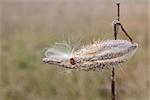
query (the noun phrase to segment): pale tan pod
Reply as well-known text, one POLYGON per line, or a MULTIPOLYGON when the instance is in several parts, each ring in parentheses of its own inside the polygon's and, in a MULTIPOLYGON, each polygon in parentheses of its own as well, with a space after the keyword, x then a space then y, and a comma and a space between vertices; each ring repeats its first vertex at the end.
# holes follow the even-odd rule
POLYGON ((138 44, 136 43, 132 43, 126 40, 107 40, 105 41, 99 41, 95 42, 92 44, 85 46, 84 46, 77 50, 72 53, 68 54, 68 56, 67 57, 65 52, 64 54, 66 56, 62 57, 60 57, 64 55, 59 55, 59 54, 63 54, 62 52, 55 55, 49 56, 48 56, 42 60, 46 63, 48 63, 57 65, 70 69, 79 70, 83 70, 87 71, 94 70, 92 71, 96 70, 99 71, 99 70, 113 66, 115 66, 121 63, 125 62, 134 55, 135 52, 138 47, 138 44))

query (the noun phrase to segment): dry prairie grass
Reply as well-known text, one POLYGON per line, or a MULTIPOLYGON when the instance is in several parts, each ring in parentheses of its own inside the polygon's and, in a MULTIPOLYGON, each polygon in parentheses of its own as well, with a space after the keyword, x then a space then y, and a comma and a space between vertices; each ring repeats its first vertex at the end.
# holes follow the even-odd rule
MULTIPOLYGON (((102 40, 113 38, 111 22, 115 17, 115 3, 112 1, 106 1, 104 0, 100 1, 96 0, 80 1, 75 1, 63 0, 55 1, 53 0, 49 1, 43 0, 45 1, 32 1, 4 0, 0 2, 1 6, 1 21, 0 19, 1 27, 1 35, 0 39, 1 47, 0 74, 0 99, 3 100, 106 100, 110 99, 110 71, 106 70, 103 72, 77 72, 66 75, 60 71, 59 73, 54 66, 46 65, 41 61, 44 52, 44 48, 51 46, 56 42, 61 42, 63 39, 63 35, 68 36, 73 41, 72 44, 87 44, 94 39, 97 40, 101 39, 102 40)), ((144 0, 138 0, 138 2, 134 0, 121 1, 121 19, 122 23, 125 27, 128 32, 139 45, 139 48, 135 55, 128 63, 121 66, 122 70, 119 68, 117 68, 117 81, 117 96, 118 100, 148 100, 148 90, 149 86, 148 79, 148 19, 148 1, 144 0)), ((119 38, 125 39, 125 36, 119 32, 119 38)))

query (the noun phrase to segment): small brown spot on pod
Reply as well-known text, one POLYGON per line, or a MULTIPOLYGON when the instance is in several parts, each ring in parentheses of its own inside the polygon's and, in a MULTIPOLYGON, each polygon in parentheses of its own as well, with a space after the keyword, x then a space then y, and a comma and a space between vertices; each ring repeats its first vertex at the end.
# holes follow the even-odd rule
POLYGON ((70 58, 70 63, 73 65, 75 65, 75 61, 74 58, 70 58))

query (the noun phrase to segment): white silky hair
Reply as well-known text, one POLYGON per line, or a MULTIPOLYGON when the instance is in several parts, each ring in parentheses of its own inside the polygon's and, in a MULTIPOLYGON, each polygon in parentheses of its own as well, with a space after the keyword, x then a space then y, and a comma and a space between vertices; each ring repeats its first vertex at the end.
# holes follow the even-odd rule
POLYGON ((45 56, 48 58, 52 57, 57 58, 63 59, 67 58, 71 58, 70 57, 72 54, 74 49, 72 48, 71 47, 71 46, 66 43, 55 43, 55 46, 52 48, 47 49, 45 53, 45 56))

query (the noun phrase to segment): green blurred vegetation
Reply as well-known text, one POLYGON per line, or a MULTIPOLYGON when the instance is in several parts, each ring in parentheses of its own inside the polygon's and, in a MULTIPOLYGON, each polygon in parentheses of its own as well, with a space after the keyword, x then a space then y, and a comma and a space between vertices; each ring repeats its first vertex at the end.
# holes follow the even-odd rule
MULTIPOLYGON (((57 0, 59 1, 52 0, 48 1, 44 0, 32 1, 34 0, 29 1, 21 0, 22 1, 14 0, 4 0, 0 2, 1 8, 0 19, 0 31, 1 29, 0 38, 1 49, 0 54, 0 100, 110 100, 110 87, 111 82, 110 80, 111 70, 105 70, 101 72, 74 72, 69 74, 64 72, 56 66, 49 65, 42 63, 42 57, 44 56, 44 52, 46 48, 53 46, 55 42, 61 42, 65 39, 69 38, 72 42, 72 45, 84 45, 89 43, 94 40, 100 40, 113 39, 112 29, 111 22, 115 19, 116 15, 116 6, 114 1, 97 0, 78 1, 68 0, 57 0)), ((148 79, 148 13, 148 1, 144 0, 138 0, 138 2, 134 0, 121 1, 121 21, 124 26, 128 32, 139 45, 139 47, 134 57, 127 63, 120 66, 116 68, 116 86, 117 100, 148 100, 148 90, 149 86, 148 79)), ((119 34, 119 38, 127 39, 120 30, 119 34)))

